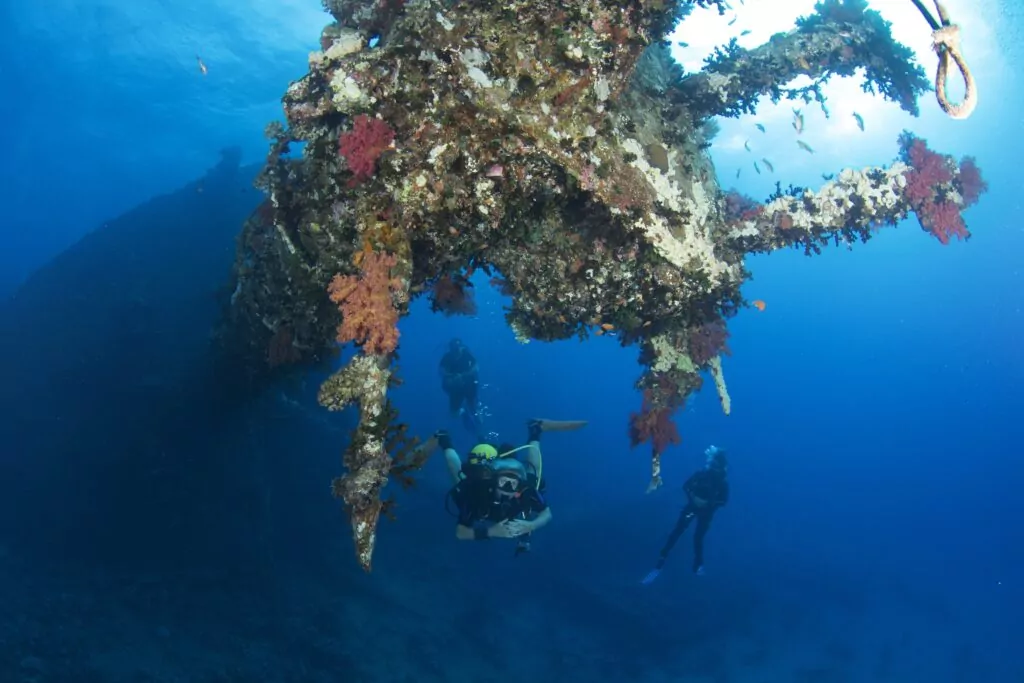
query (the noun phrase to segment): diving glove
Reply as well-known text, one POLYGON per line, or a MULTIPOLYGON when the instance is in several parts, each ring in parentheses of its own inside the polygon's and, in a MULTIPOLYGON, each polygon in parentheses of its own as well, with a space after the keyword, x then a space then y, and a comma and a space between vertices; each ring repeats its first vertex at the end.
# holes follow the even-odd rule
POLYGON ((543 430, 543 424, 541 420, 537 419, 533 419, 528 422, 528 441, 539 441, 543 430))

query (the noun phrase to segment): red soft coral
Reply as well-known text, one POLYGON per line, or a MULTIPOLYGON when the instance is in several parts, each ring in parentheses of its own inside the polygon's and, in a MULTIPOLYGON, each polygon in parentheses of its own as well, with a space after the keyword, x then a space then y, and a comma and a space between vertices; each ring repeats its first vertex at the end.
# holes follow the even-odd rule
POLYGON ((432 311, 442 311, 446 316, 455 315, 475 315, 477 311, 472 289, 473 285, 462 274, 453 276, 447 274, 439 278, 433 285, 430 297, 432 311))
POLYGON ((393 143, 395 134, 392 128, 384 121, 362 114, 354 117, 352 130, 342 134, 339 138, 339 154, 344 157, 353 176, 352 183, 357 184, 370 178, 375 174, 379 157, 393 143))
POLYGON ((392 296, 401 286, 400 280, 390 275, 398 260, 395 255, 366 250, 362 253, 360 274, 356 276, 335 275, 328 287, 331 301, 337 304, 342 314, 342 321, 338 328, 337 340, 343 343, 351 341, 361 344, 368 353, 382 355, 396 350, 399 334, 397 326, 399 317, 392 296))
POLYGON ((722 353, 730 356, 731 352, 728 347, 727 342, 729 335, 725 322, 721 320, 715 320, 710 322, 704 323, 690 331, 688 343, 688 350, 691 360, 698 366, 703 366, 716 356, 722 353))
POLYGON ((905 141, 906 148, 905 155, 911 167, 904 175, 907 182, 905 195, 912 204, 917 205, 932 201, 937 187, 950 182, 953 176, 946 157, 929 149, 925 140, 911 136, 905 141))
POLYGON ((653 407, 652 403, 645 397, 641 411, 631 415, 629 425, 629 434, 632 446, 636 446, 644 442, 651 441, 653 452, 661 454, 671 445, 677 445, 682 442, 678 430, 672 419, 673 409, 667 406, 658 408, 653 407))
POLYGON ((735 190, 729 190, 724 196, 725 220, 731 222, 752 220, 763 214, 764 206, 749 196, 742 194, 735 190))
POLYGON ((903 159, 910 167, 904 174, 906 181, 905 196, 916 214, 923 229, 931 233, 943 244, 948 244, 951 238, 965 239, 970 236, 961 213, 962 209, 975 203, 987 187, 973 159, 969 157, 964 158, 958 167, 952 158, 929 149, 926 141, 906 131, 900 138, 903 159), (960 192, 962 205, 955 201, 956 190, 960 192))
POLYGON ((936 203, 932 203, 918 210, 918 218, 923 228, 930 232, 944 245, 949 243, 951 236, 960 239, 965 239, 970 236, 962 217, 959 207, 954 203, 946 201, 936 203))
POLYGON ((973 157, 968 156, 963 158, 960 163, 959 175, 958 179, 960 186, 961 193, 965 206, 970 206, 977 202, 981 195, 988 190, 988 185, 982 178, 980 172, 973 157))

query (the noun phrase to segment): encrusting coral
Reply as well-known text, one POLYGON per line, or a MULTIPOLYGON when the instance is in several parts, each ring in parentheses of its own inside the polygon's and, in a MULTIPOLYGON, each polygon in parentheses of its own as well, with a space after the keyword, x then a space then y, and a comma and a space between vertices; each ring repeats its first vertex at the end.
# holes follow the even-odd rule
POLYGON ((730 405, 720 362, 727 336, 726 321, 746 305, 740 293, 747 254, 797 247, 813 254, 829 243, 867 241, 877 229, 916 213, 923 227, 943 241, 968 235, 960 214, 985 188, 973 162, 956 163, 905 135, 901 159, 887 167, 843 171, 819 189, 781 189, 764 204, 721 191, 707 149, 713 118, 753 111, 761 98, 824 102, 820 86, 831 76, 865 72, 865 87, 914 114, 928 82, 907 48, 893 41, 888 24, 862 0, 824 0, 791 31, 749 51, 733 42, 716 52, 701 72, 685 73, 671 58, 664 38, 697 7, 725 7, 716 0, 518 0, 454 3, 437 0, 324 0, 335 20, 321 34, 321 50, 310 55, 308 74, 290 85, 283 99, 286 124, 269 126, 270 151, 258 183, 269 198, 249 219, 241 237, 223 340, 256 373, 273 356, 307 363, 334 352, 338 340, 355 342, 357 354, 320 389, 320 403, 332 410, 358 404, 360 421, 344 454, 345 473, 333 485, 349 513, 359 562, 369 570, 386 481, 400 472, 403 483, 420 461, 387 399, 398 339, 395 324, 413 297, 426 293, 442 311, 472 310, 467 277, 476 270, 489 274, 512 299, 505 318, 521 339, 579 339, 615 327, 623 344, 640 346, 642 407, 629 422, 632 441, 652 443, 652 487, 659 485, 661 452, 680 438, 671 416, 711 372, 726 412, 730 405), (800 75, 812 78, 810 87, 788 87, 800 75), (287 330, 288 349, 282 354, 280 330, 287 330))

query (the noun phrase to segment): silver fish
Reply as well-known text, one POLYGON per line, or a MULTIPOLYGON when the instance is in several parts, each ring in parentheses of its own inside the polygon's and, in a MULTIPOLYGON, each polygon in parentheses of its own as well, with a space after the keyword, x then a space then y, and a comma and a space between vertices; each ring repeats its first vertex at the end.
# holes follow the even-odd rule
POLYGON ((762 158, 762 162, 769 172, 773 173, 774 172, 774 168, 770 161, 765 158, 762 158))

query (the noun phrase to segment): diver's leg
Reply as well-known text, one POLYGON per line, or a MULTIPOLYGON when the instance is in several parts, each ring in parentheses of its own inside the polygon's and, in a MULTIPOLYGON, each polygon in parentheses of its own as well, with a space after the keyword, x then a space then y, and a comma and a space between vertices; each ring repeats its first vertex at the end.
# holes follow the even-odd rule
POLYGON ((700 572, 703 566, 704 558, 703 559, 704 539, 709 529, 713 516, 713 512, 697 513, 697 521, 694 538, 694 547, 693 570, 696 573, 700 572))
POLYGON ((450 386, 448 391, 450 414, 454 416, 458 415, 463 402, 463 395, 458 386, 450 386))
POLYGON ((694 509, 688 504, 681 512, 675 526, 671 532, 659 556, 656 568, 661 569, 675 544, 687 528, 690 522, 695 515, 694 509))
POLYGON ((478 408, 478 392, 479 386, 477 377, 474 375, 466 378, 464 385, 464 402, 467 412, 475 414, 478 408))

